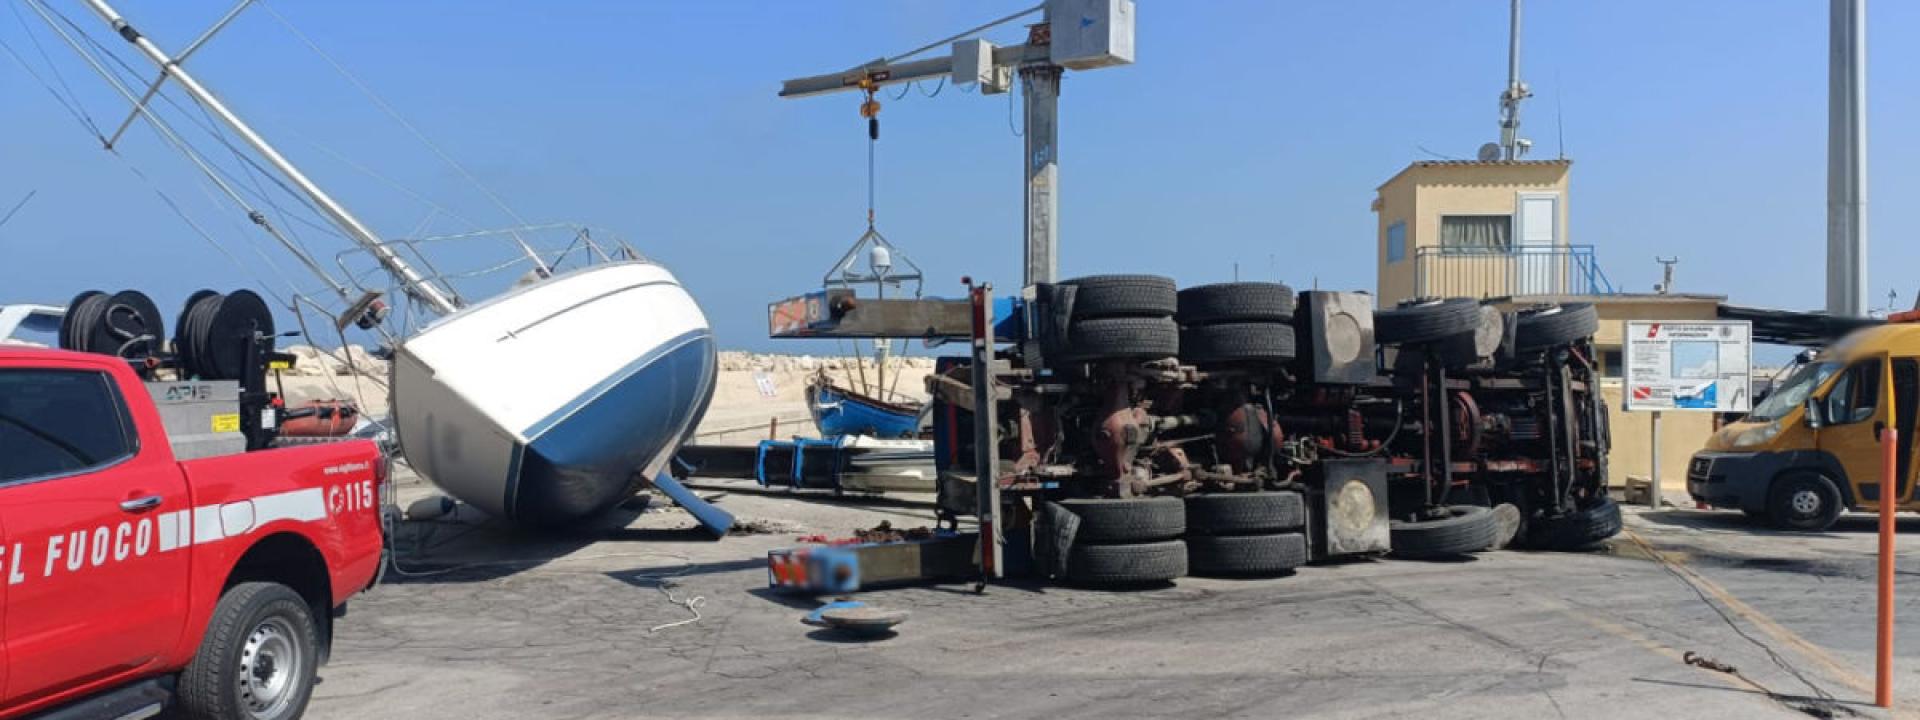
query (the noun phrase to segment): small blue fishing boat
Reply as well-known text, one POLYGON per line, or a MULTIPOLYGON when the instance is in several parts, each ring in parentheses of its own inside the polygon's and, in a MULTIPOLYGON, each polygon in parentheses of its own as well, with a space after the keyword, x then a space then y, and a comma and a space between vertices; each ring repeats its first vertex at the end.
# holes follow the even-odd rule
POLYGON ((923 407, 919 404, 908 404, 885 401, 832 383, 823 374, 809 381, 806 394, 808 409, 821 436, 829 438, 857 435, 885 438, 911 438, 917 435, 923 407))

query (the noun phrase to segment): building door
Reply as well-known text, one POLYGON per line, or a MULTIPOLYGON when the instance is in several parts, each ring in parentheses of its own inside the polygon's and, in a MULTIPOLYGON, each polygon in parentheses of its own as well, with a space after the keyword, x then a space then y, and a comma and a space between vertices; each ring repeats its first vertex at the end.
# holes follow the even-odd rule
POLYGON ((1562 262, 1556 262, 1555 248, 1558 243, 1558 193, 1523 192, 1516 195, 1515 228, 1515 242, 1513 262, 1513 293, 1521 295, 1557 294, 1565 291, 1567 270, 1562 262))

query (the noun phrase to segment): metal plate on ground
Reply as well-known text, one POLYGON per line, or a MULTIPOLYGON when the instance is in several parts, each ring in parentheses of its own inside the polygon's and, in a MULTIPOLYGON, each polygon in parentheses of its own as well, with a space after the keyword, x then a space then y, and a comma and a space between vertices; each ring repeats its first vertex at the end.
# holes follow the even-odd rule
POLYGON ((910 613, 904 610, 892 610, 866 605, 858 607, 844 607, 828 608, 821 613, 821 619, 830 627, 849 631, 878 633, 887 631, 907 620, 910 613))

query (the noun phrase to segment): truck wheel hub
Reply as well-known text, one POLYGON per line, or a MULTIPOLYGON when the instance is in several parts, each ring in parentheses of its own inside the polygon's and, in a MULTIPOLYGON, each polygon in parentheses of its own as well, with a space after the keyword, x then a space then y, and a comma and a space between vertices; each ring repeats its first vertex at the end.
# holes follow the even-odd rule
POLYGON ((295 696, 293 685, 298 674, 300 659, 293 629, 281 618, 269 618, 257 626, 249 636, 242 650, 238 678, 240 698, 249 715, 258 718, 277 717, 295 696))

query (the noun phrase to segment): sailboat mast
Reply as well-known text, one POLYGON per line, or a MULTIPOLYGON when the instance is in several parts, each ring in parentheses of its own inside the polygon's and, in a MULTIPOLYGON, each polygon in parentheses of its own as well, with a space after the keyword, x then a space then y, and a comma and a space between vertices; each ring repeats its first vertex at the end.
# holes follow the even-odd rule
POLYGON ((282 173, 354 242, 369 251, 382 266, 405 286, 409 296, 441 314, 453 313, 459 306, 448 293, 426 278, 343 206, 307 177, 261 136, 237 116, 178 63, 137 30, 104 0, 86 0, 87 5, 121 36, 159 67, 163 74, 174 79, 205 108, 228 126, 264 159, 282 173))

